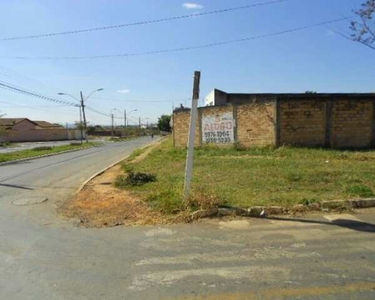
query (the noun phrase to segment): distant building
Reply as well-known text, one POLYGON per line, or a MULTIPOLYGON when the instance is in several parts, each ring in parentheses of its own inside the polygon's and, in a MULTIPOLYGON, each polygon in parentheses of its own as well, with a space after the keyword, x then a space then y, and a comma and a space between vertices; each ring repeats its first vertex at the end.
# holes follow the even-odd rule
POLYGON ((44 121, 33 121, 27 118, 0 118, 0 126, 7 130, 20 130, 41 129, 64 129, 64 127, 58 124, 54 124, 44 121))
POLYGON ((64 127, 62 125, 54 123, 50 123, 45 121, 32 121, 35 123, 42 129, 63 129, 64 127))
POLYGON ((27 118, 0 118, 0 138, 0 142, 6 141, 9 142, 42 141, 67 140, 79 139, 81 138, 81 134, 79 130, 69 130, 58 124, 55 124, 44 121, 33 121, 27 118))

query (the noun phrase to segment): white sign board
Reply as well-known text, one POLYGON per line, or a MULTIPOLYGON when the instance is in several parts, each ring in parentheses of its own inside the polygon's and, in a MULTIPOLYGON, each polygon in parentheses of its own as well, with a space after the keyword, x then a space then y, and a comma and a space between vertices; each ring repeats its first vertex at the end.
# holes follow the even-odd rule
POLYGON ((232 112, 228 112, 210 116, 202 116, 202 139, 203 143, 208 143, 223 144, 234 143, 234 129, 235 123, 232 112))

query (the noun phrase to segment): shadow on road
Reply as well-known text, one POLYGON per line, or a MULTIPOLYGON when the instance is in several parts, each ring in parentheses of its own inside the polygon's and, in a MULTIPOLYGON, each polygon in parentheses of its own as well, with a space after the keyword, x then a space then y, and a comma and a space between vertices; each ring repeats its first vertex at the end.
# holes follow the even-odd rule
POLYGON ((278 217, 265 217, 265 219, 281 221, 296 222, 305 223, 309 223, 325 225, 330 225, 343 227, 354 230, 358 231, 365 232, 375 233, 375 226, 374 224, 358 221, 345 219, 341 219, 335 220, 331 222, 327 221, 312 220, 304 219, 294 219, 278 217))
POLYGON ((16 185, 8 184, 4 184, 0 183, 0 186, 8 187, 13 188, 15 188, 29 190, 33 190, 35 189, 27 187, 16 185))

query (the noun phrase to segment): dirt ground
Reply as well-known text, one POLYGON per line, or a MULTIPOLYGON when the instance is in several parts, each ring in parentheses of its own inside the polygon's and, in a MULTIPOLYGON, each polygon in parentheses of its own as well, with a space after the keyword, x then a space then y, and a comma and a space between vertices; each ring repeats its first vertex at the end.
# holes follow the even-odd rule
MULTIPOLYGON (((69 218, 73 218, 78 220, 80 224, 86 227, 109 227, 121 225, 149 225, 173 223, 170 217, 163 216, 162 214, 152 209, 143 201, 125 190, 118 189, 112 185, 118 175, 123 175, 124 173, 119 163, 89 182, 85 186, 75 197, 63 205, 60 209, 62 215, 69 218)), ((144 152, 132 161, 142 160, 153 148, 150 147, 144 152)))

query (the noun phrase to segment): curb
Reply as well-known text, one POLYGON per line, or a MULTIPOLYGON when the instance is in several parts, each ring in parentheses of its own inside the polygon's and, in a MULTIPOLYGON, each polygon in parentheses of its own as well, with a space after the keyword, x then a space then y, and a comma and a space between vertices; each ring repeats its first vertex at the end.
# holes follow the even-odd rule
POLYGON ((196 220, 204 218, 208 218, 228 216, 236 216, 255 217, 260 218, 265 217, 268 215, 278 215, 294 213, 316 212, 319 211, 327 212, 331 210, 336 211, 340 211, 354 209, 359 209, 375 207, 375 198, 368 198, 364 199, 340 200, 332 200, 313 203, 309 205, 298 204, 290 208, 278 206, 271 206, 267 207, 261 206, 254 206, 247 209, 227 206, 228 207, 216 207, 204 210, 200 210, 193 212, 190 216, 190 220, 196 220))
POLYGON ((102 147, 104 144, 97 146, 93 146, 76 149, 68 150, 54 153, 41 155, 35 156, 19 159, 9 161, 0 163, 0 166, 10 165, 19 162, 27 161, 31 160, 41 158, 58 155, 61 154, 79 151, 92 148, 98 147, 102 147))
MULTIPOLYGON (((75 193, 76 194, 82 191, 85 186, 92 180, 96 177, 102 174, 109 169, 113 167, 129 157, 132 153, 124 157, 107 167, 96 173, 82 183, 75 193)), ((152 142, 140 148, 136 148, 142 150, 150 146, 156 142, 152 142)), ((159 142, 161 140, 160 138, 159 142)), ((134 151, 135 150, 131 151, 134 152, 134 151)))

